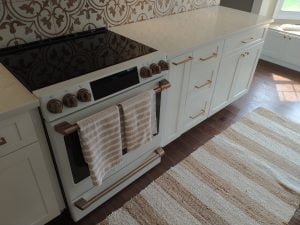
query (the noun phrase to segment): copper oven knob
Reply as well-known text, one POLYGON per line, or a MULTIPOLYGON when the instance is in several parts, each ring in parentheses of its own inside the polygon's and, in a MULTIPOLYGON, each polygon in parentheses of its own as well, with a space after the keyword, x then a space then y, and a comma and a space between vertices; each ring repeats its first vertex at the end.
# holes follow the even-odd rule
POLYGON ((162 71, 169 70, 169 63, 164 60, 160 60, 158 63, 158 64, 161 68, 162 71))
POLYGON ((152 72, 150 68, 144 66, 144 68, 143 66, 140 70, 140 76, 143 78, 147 78, 152 76, 152 72))
POLYGON ((48 101, 47 106, 47 108, 49 112, 57 114, 58 113, 62 113, 63 107, 63 105, 61 101, 57 99, 50 99, 52 100, 48 101))
POLYGON ((91 100, 91 94, 89 90, 84 88, 80 89, 77 93, 77 99, 81 102, 90 102, 91 100))
POLYGON ((150 68, 152 72, 153 75, 161 73, 161 68, 158 64, 154 63, 153 62, 150 66, 150 68))
POLYGON ((75 107, 77 107, 78 104, 76 96, 72 94, 66 94, 63 98, 63 104, 68 107, 70 108, 75 107))

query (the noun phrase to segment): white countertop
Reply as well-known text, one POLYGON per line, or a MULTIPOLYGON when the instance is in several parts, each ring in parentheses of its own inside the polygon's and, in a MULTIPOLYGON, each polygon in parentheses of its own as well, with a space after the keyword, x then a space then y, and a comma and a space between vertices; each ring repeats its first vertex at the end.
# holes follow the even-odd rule
POLYGON ((39 102, 37 98, 22 85, 1 63, 0 66, 0 120, 4 119, 15 114, 23 112, 35 108, 39 106, 39 102))
POLYGON ((261 25, 272 23, 273 19, 241 11, 220 6, 215 6, 178 14, 125 25, 109 28, 112 31, 142 43, 173 56, 178 55, 194 48, 218 39, 224 38, 229 35, 254 27, 261 25))
POLYGON ((283 24, 277 24, 275 23, 270 25, 270 29, 271 29, 282 32, 294 35, 300 36, 300 31, 287 31, 282 28, 283 24))

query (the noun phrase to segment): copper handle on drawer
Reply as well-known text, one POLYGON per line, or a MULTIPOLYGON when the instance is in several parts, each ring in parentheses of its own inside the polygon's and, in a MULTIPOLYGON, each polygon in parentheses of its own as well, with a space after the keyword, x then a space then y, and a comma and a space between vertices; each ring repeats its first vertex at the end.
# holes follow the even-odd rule
POLYGON ((192 60, 193 60, 193 57, 189 56, 188 58, 182 61, 178 62, 172 62, 172 64, 177 66, 183 64, 192 60))
POLYGON ((1 146, 7 143, 6 139, 3 137, 1 137, 0 140, 0 146, 1 146))
POLYGON ((201 85, 195 85, 195 88, 199 89, 211 84, 213 82, 211 80, 207 80, 207 82, 201 85))
POLYGON ((200 116, 204 114, 205 112, 205 110, 201 110, 199 114, 198 112, 198 114, 194 116, 190 116, 191 119, 195 119, 200 116))
POLYGON ((253 39, 254 41, 254 37, 251 37, 251 38, 247 40, 241 41, 241 43, 246 44, 252 41, 253 39))
POLYGON ((206 58, 200 58, 201 61, 205 61, 209 60, 218 56, 218 54, 214 52, 212 55, 206 58))

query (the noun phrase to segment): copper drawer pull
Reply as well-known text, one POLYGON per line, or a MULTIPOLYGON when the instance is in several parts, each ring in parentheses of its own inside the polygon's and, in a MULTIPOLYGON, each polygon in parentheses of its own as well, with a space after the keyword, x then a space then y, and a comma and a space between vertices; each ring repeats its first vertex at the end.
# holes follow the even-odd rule
POLYGON ((211 84, 213 82, 211 80, 207 80, 207 82, 201 85, 195 85, 195 88, 199 89, 211 84))
POLYGON ((254 37, 251 37, 250 39, 243 41, 241 41, 241 43, 246 44, 254 40, 254 37))
POLYGON ((205 61, 209 60, 218 56, 218 54, 217 53, 213 53, 212 55, 206 58, 200 58, 201 61, 205 61))
POLYGON ((183 64, 192 60, 193 60, 193 57, 189 56, 188 58, 182 61, 178 62, 172 62, 172 64, 177 66, 183 64))
POLYGON ((5 138, 3 137, 1 137, 0 140, 0 146, 5 145, 7 142, 5 138))
POLYGON ((199 117, 205 113, 205 110, 200 110, 202 111, 198 114, 194 116, 190 116, 191 119, 195 119, 199 117))

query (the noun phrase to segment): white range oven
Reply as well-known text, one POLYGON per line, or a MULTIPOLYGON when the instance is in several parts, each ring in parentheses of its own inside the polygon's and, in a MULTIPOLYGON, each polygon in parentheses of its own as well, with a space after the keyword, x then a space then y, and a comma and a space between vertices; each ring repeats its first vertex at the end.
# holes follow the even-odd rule
POLYGON ((165 116, 166 96, 165 90, 171 85, 167 80, 169 67, 168 60, 164 54, 144 45, 104 29, 91 32, 86 32, 61 38, 31 44, 16 48, 11 48, 0 55, 0 61, 36 96, 40 99, 40 110, 49 140, 49 144, 52 151, 66 201, 73 219, 77 221, 110 198, 160 162, 161 157, 164 153, 161 147, 161 132, 165 116), (107 174, 101 186, 93 186, 88 167, 84 160, 79 139, 77 121, 81 120, 104 109, 122 102, 141 93, 154 88, 156 95, 156 112, 158 132, 154 135, 152 140, 135 150, 128 152, 123 148, 123 161, 107 174))

